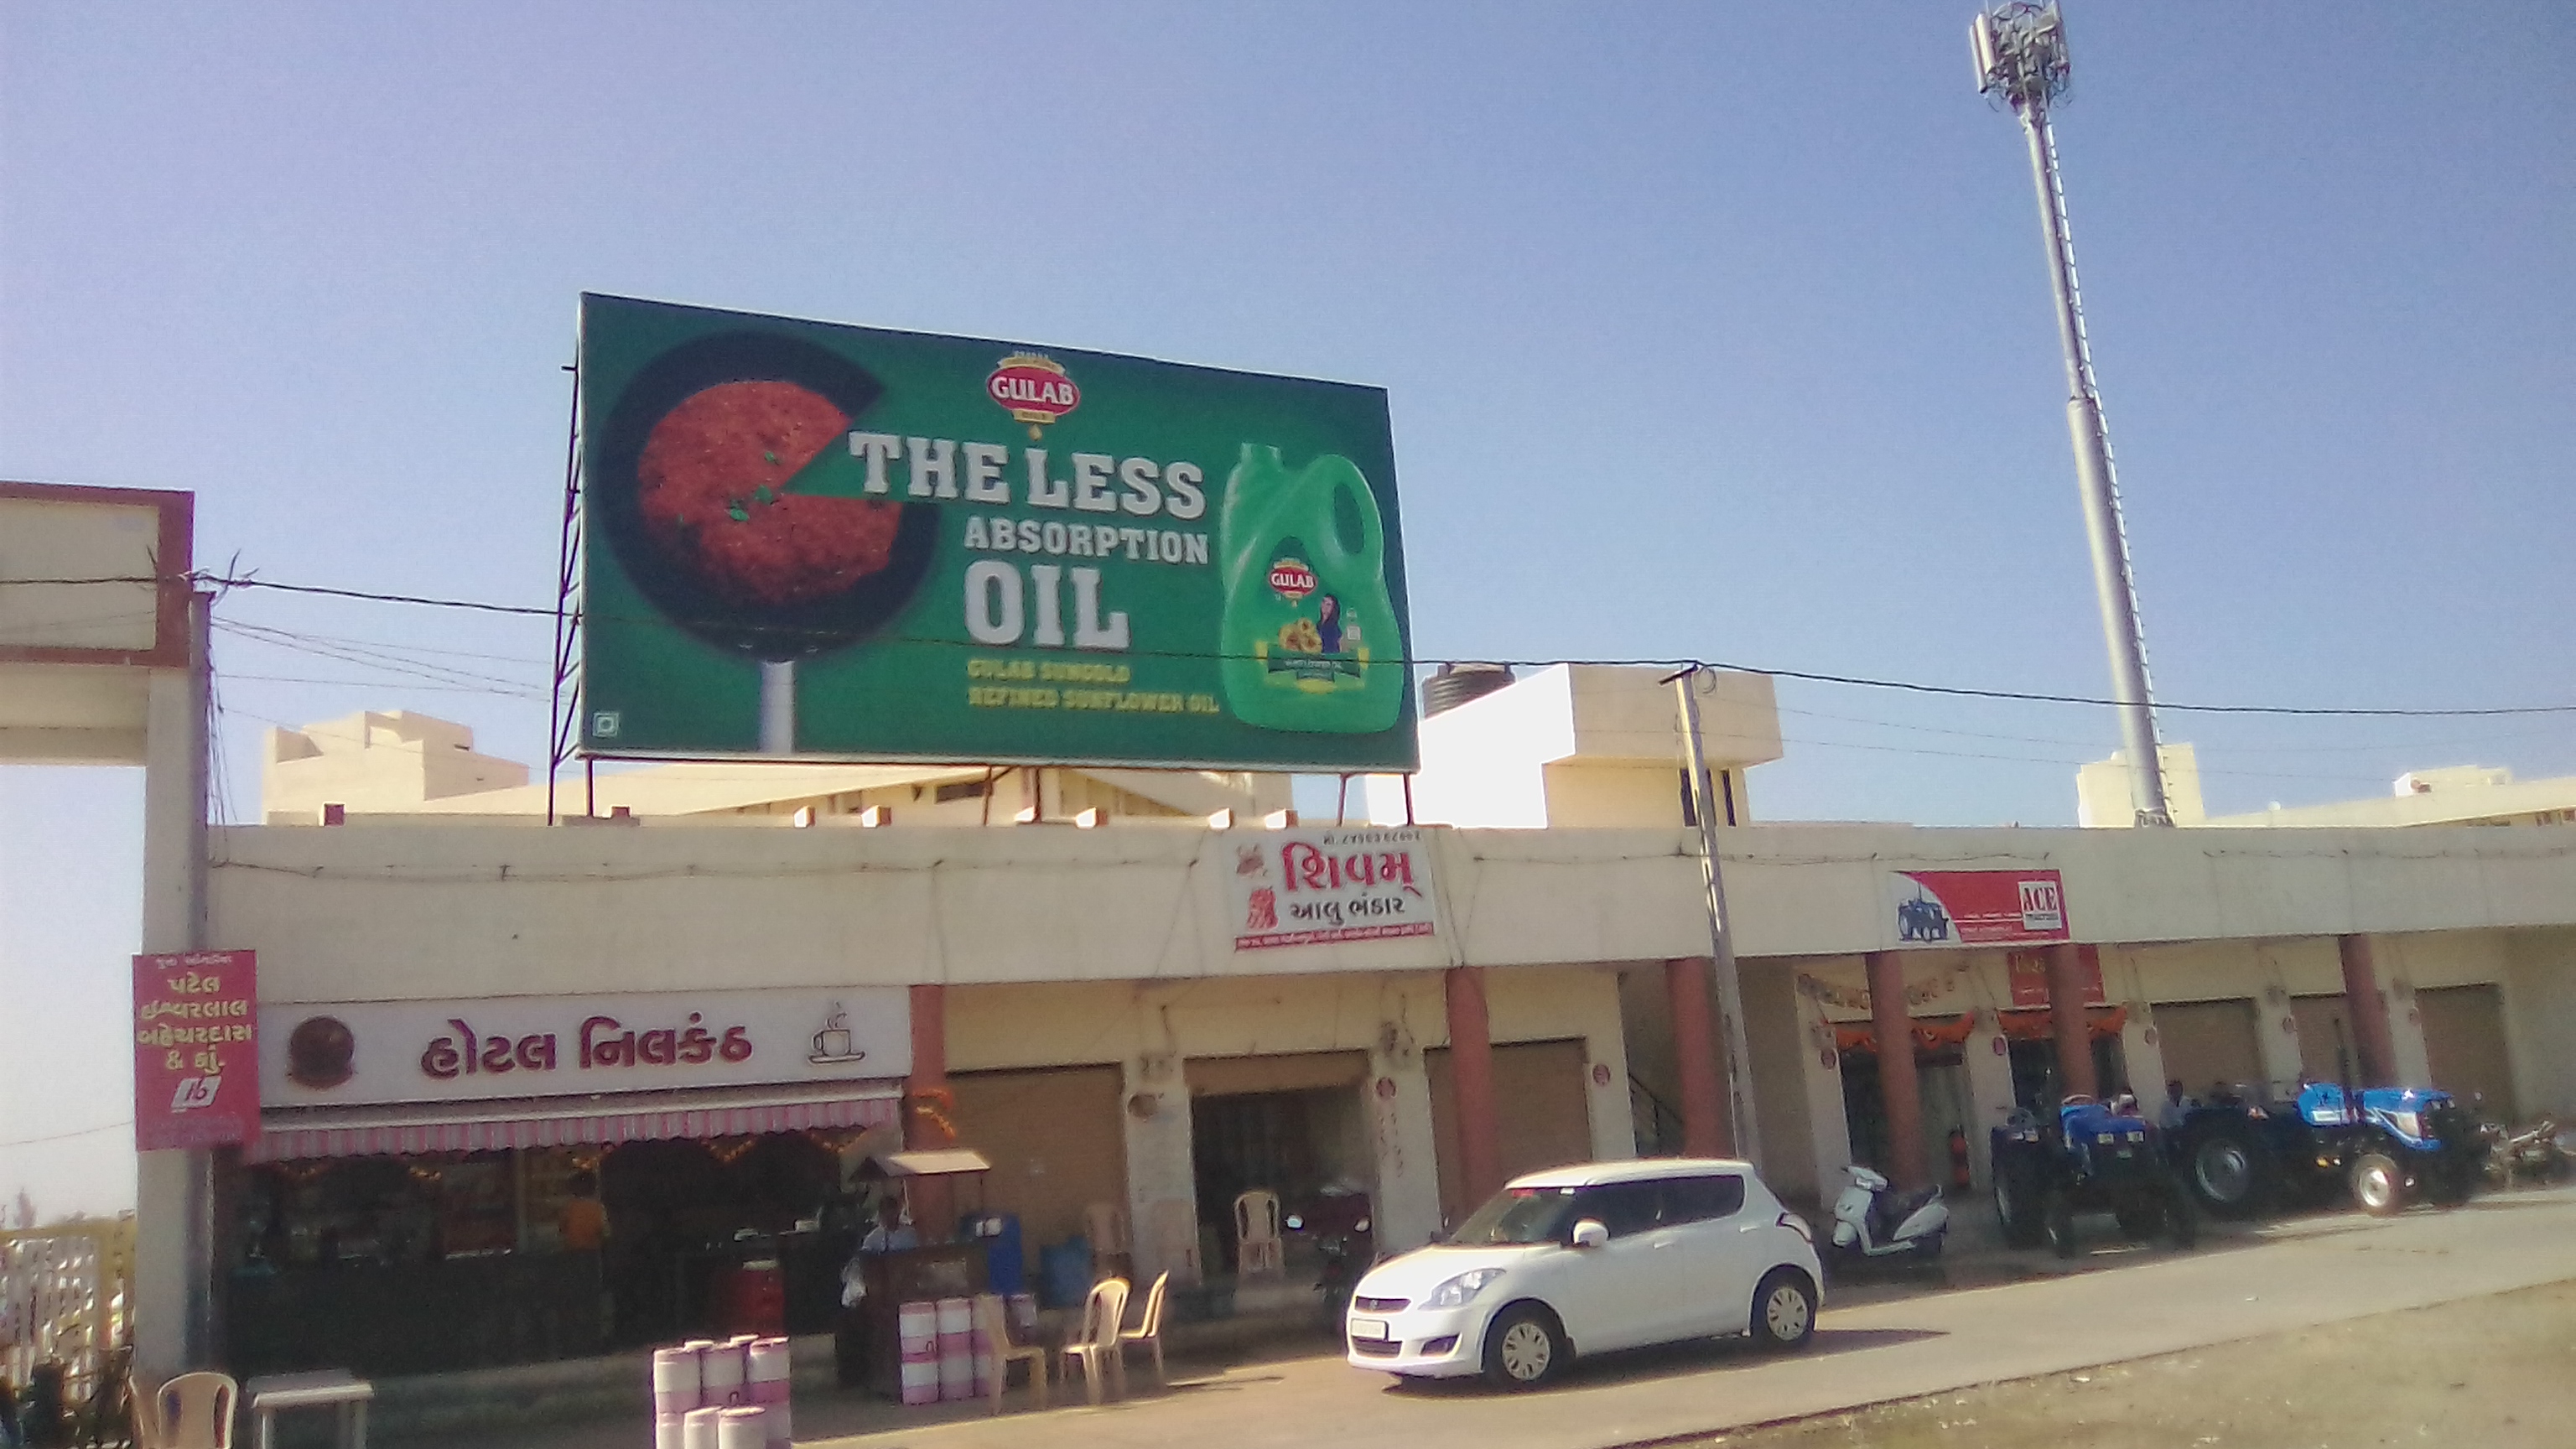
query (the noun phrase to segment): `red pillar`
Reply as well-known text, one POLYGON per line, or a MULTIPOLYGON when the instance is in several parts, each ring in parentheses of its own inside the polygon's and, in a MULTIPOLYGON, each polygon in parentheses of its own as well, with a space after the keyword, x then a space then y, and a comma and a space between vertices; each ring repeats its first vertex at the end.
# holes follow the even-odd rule
POLYGON ((1732 1151, 1719 1072, 1719 1052, 1711 1000, 1710 963, 1706 957, 1676 958, 1666 961, 1668 1006, 1676 1054, 1685 1155, 1697 1157, 1721 1157, 1732 1151))
POLYGON ((1885 1172, 1898 1189, 1916 1189, 1929 1183, 1923 1136, 1920 1092, 1901 953, 1879 951, 1866 957, 1880 1083, 1889 1139, 1889 1158, 1885 1172))
POLYGON ((1466 1203, 1477 1206, 1503 1186, 1485 983, 1482 967, 1462 966, 1446 971, 1445 992, 1450 1043, 1450 1062, 1458 1122, 1460 1179, 1466 1203))
POLYGON ((2372 943, 2367 935, 2345 935, 2338 938, 2338 950, 2343 973, 2347 1015, 2351 1024, 2362 1087, 2395 1085, 2393 1042, 2386 1011, 2377 986, 2372 943))
MULTIPOLYGON (((912 1067, 906 1082, 905 1146, 910 1150, 956 1146, 952 1103, 948 1096, 943 985, 929 984, 909 987, 912 1067)), ((915 1226, 923 1242, 948 1242, 955 1228, 951 1187, 945 1178, 914 1179, 908 1195, 915 1226)))
POLYGON ((2047 976, 2052 1028, 2059 1062, 2061 1096, 2099 1096, 2087 1011, 2085 975, 2079 946, 2069 943, 2046 947, 2047 976))

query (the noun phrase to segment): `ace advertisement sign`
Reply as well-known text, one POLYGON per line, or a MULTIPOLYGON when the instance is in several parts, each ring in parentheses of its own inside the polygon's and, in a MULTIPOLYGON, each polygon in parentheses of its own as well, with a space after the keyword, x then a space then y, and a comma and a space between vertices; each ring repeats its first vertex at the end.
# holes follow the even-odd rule
POLYGON ((135 1130, 137 1150, 191 1149, 243 1142, 257 1134, 260 1107, 255 996, 255 953, 247 950, 145 955, 133 957, 135 1017, 135 1130))
POLYGON ((609 996, 488 998, 482 1000, 271 1004, 260 1009, 259 1081, 269 1108, 533 1098, 709 1087, 901 1078, 910 1070, 909 996, 904 987, 861 987, 826 990, 738 990, 609 996))
POLYGON ((1417 760, 1406 655, 1409 628, 1386 394, 1377 388, 1195 367, 1130 357, 585 296, 581 324, 584 748, 639 757, 786 753, 808 757, 1352 772, 1412 770, 1417 760))
POLYGON ((2064 941, 2070 936, 2061 880, 2057 870, 1892 871, 1887 878, 1887 894, 1897 943, 1902 946, 2012 944, 2064 941))
POLYGON ((1236 951, 1434 934, 1431 888, 1431 863, 1422 833, 1416 829, 1284 830, 1233 841, 1235 864, 1231 882, 1236 951))

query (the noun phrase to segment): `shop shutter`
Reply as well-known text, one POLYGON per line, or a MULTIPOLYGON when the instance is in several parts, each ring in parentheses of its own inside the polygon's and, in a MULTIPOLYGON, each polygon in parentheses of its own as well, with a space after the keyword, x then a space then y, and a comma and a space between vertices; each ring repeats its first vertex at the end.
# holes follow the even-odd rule
POLYGON ((1184 1077, 1193 1096, 1210 1096, 1355 1088, 1367 1075, 1369 1060, 1365 1051, 1346 1051, 1187 1059, 1184 1077))
MULTIPOLYGON (((1116 1065, 1038 1070, 960 1073, 950 1076, 960 1145, 981 1152, 993 1166, 984 1179, 982 1204, 985 1210, 1018 1214, 1031 1262, 1039 1246, 1063 1242, 1083 1232, 1085 1207, 1094 1203, 1127 1204, 1127 1182, 1122 1121, 1123 1075, 1116 1065)), ((960 1212, 975 1209, 976 1187, 963 1185, 956 1194, 960 1212)))
MULTIPOLYGON (((2190 1095, 2205 1099, 2213 1083, 2250 1084, 2258 1091, 2265 1080, 2257 1035, 2256 1006, 2250 999, 2156 1004, 2152 1009, 2167 1078, 2180 1080, 2190 1095)), ((2162 1102, 2163 1083, 2138 1083, 2133 1085, 2142 1102, 2162 1102)))
MULTIPOLYGON (((1498 1044, 1492 1049, 1494 1086, 1500 1141, 1500 1166, 1505 1179, 1546 1168, 1590 1160, 1593 1154, 1585 1084, 1587 1065, 1582 1040, 1498 1044)), ((1458 1115, 1449 1050, 1437 1047, 1424 1053, 1433 1106, 1437 1176, 1445 1221, 1454 1225, 1478 1204, 1465 1201, 1466 1188, 1458 1175, 1458 1115)))
POLYGON ((2419 1014, 2433 1083, 2466 1103, 2473 1092, 2483 1094, 2485 1116, 2510 1123, 2518 1119, 2499 989, 2491 984, 2417 990, 2413 1001, 2419 1014))

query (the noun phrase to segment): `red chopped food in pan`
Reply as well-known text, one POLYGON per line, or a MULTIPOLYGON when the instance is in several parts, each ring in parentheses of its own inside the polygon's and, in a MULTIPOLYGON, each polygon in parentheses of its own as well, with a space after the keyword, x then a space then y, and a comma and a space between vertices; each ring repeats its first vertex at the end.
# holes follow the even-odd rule
POLYGON ((850 421, 834 404, 806 389, 786 382, 736 382, 709 387, 680 402, 653 427, 639 461, 639 502, 648 529, 667 555, 735 603, 781 607, 831 597, 885 566, 901 519, 899 503, 785 493, 785 483, 825 448, 840 442, 850 421))

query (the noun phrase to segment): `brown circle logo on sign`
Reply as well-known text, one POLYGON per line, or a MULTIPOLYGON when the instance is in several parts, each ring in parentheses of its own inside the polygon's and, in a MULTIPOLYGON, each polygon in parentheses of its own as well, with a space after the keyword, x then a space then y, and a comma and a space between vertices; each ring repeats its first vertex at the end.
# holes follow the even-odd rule
POLYGON ((355 1039, 353 1031, 341 1020, 327 1015, 308 1018, 298 1024, 290 1035, 287 1048, 289 1080, 317 1091, 337 1087, 353 1076, 355 1039))

